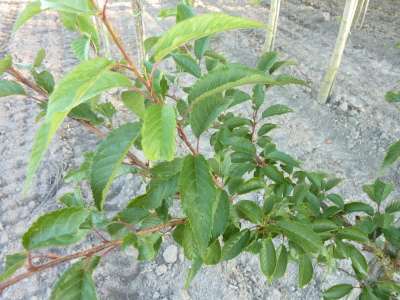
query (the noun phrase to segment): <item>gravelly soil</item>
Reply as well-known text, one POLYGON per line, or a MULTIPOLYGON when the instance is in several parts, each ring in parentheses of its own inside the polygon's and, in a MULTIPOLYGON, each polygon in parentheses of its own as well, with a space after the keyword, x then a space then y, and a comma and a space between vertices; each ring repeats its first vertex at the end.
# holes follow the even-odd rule
MULTIPOLYGON (((400 138, 398 106, 384 102, 385 91, 400 89, 396 81, 400 76, 400 52, 393 49, 400 40, 399 0, 372 1, 363 27, 351 33, 330 104, 317 104, 316 94, 324 76, 338 32, 344 1, 309 1, 291 0, 282 3, 276 47, 282 54, 282 58, 297 60, 300 66, 288 71, 308 82, 315 89, 310 91, 300 87, 291 87, 286 91, 276 88, 269 93, 265 106, 277 103, 288 105, 299 113, 277 117, 273 120, 283 128, 273 134, 279 147, 304 163, 307 170, 320 170, 348 179, 334 191, 347 201, 368 201, 361 189, 362 185, 373 182, 388 146, 400 138)), ((310 285, 302 289, 297 288, 296 264, 290 265, 286 276, 272 285, 267 285, 258 265, 256 257, 246 254, 215 267, 206 267, 201 270, 187 291, 182 291, 189 265, 181 250, 177 251, 171 237, 167 234, 159 257, 150 262, 135 262, 136 250, 110 253, 94 273, 99 299, 321 299, 319 294, 330 285, 352 281, 338 270, 323 281, 325 269, 315 265, 316 274, 310 285)), ((30 149, 38 126, 34 123, 38 110, 35 103, 20 97, 0 98, 0 261, 5 261, 5 255, 22 251, 20 238, 32 222, 43 213, 62 207, 56 200, 72 188, 61 180, 67 168, 77 168, 82 161, 82 153, 95 149, 100 140, 75 123, 66 121, 56 135, 44 161, 40 166, 27 198, 23 198, 23 188, 30 149)), ((28 1, 2 0, 0 4, 0 54, 13 54, 16 61, 30 62, 41 47, 49 53, 43 65, 54 74, 57 80, 79 62, 69 47, 75 35, 61 26, 57 13, 46 12, 33 18, 11 37, 12 23, 28 1)), ((213 41, 212 47, 222 52, 232 61, 243 62, 255 67, 260 54, 265 34, 263 30, 248 29, 220 34, 221 40, 213 41)), ((54 281, 67 266, 63 265, 31 277, 5 290, 0 299, 48 299, 54 281)), ((266 22, 269 6, 265 0, 259 7, 239 0, 209 1, 198 1, 197 14, 221 12, 248 18, 260 22, 266 22)), ((145 186, 141 179, 128 177, 114 181, 106 206, 107 214, 111 216, 132 198, 144 192, 145 186)), ((109 15, 120 35, 125 36, 124 43, 132 55, 136 55, 134 31, 129 1, 115 1, 109 3, 109 15)), ((177 1, 147 0, 143 14, 148 37, 166 30, 172 21, 159 22, 154 16, 163 8, 174 5, 177 1)), ((68 251, 77 251, 98 244, 100 239, 92 235, 86 240, 68 251)), ((383 180, 392 181, 399 185, 397 164, 382 176, 383 180)), ((106 99, 121 107, 115 94, 110 93, 106 99)), ((127 121, 131 116, 123 109, 119 114, 121 121, 127 121)), ((67 254, 66 250, 52 248, 52 253, 67 254)), ((85 196, 90 197, 88 187, 83 185, 85 196)), ((397 187, 392 196, 400 196, 397 187)), ((345 263, 341 266, 347 270, 350 266, 345 263)), ((262 198, 257 193, 253 199, 262 198)))

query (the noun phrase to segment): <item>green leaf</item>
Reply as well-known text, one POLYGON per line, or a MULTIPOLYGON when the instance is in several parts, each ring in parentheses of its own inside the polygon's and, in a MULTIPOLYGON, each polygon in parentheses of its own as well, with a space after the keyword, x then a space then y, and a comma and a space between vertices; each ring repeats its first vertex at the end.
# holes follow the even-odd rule
POLYGON ((328 193, 327 198, 335 204, 342 209, 345 209, 346 211, 344 201, 341 196, 340 196, 336 194, 329 194, 328 193))
POLYGON ((231 146, 233 151, 246 153, 251 154, 256 154, 256 148, 254 144, 249 140, 244 138, 234 136, 228 139, 224 142, 224 144, 231 146))
POLYGON ((368 264, 363 254, 353 246, 350 249, 350 258, 352 262, 352 265, 355 271, 356 271, 363 275, 368 276, 368 264))
POLYGON ((69 12, 80 13, 88 13, 95 14, 96 12, 89 1, 75 0, 40 0, 42 9, 46 9, 49 8, 55 10, 60 10, 69 12))
POLYGON ((88 59, 90 47, 90 39, 86 37, 82 37, 75 39, 72 43, 71 48, 74 53, 79 60, 82 61, 87 61, 88 59))
POLYGON ((262 117, 265 118, 277 115, 280 115, 288 113, 295 113, 295 111, 286 106, 280 104, 276 104, 269 107, 263 112, 262 117))
POLYGON ((365 243, 369 241, 368 235, 362 230, 358 228, 354 227, 347 227, 349 228, 344 228, 339 230, 337 233, 337 238, 342 239, 346 239, 361 243, 365 243))
POLYGON ((5 59, 1 59, 0 62, 0 75, 2 75, 4 71, 8 68, 11 68, 12 66, 12 56, 7 54, 5 59))
POLYGON ((188 276, 186 281, 184 289, 187 289, 194 278, 199 270, 200 270, 203 263, 202 257, 198 256, 197 257, 193 259, 193 262, 188 272, 188 276))
POLYGON ((275 129, 281 128, 281 127, 275 124, 269 123, 265 123, 267 124, 263 124, 258 131, 258 136, 261 136, 275 129))
POLYGON ((50 300, 78 299, 92 300, 96 300, 98 299, 96 294, 94 282, 92 278, 92 273, 94 268, 98 263, 100 259, 95 257, 91 258, 85 258, 74 264, 64 272, 54 285, 52 292, 50 296, 50 300), (91 268, 84 269, 85 264, 87 259, 90 259, 94 261, 92 264, 91 268))
POLYGON ((381 174, 386 170, 400 158, 400 140, 390 146, 384 159, 381 167, 379 171, 379 174, 381 174))
POLYGON ((14 24, 13 31, 13 33, 22 25, 28 20, 34 16, 40 13, 46 9, 42 8, 41 7, 41 0, 37 0, 35 1, 27 4, 25 8, 18 16, 14 24))
POLYGON ((253 93, 252 100, 254 105, 253 109, 256 110, 258 110, 264 102, 265 96, 264 88, 262 84, 258 84, 253 87, 253 93))
POLYGON ((390 91, 386 93, 385 98, 387 102, 391 103, 400 102, 400 91, 399 91, 396 93, 395 93, 391 91, 390 91))
POLYGON ((293 76, 288 74, 283 74, 276 76, 275 79, 281 86, 292 84, 302 85, 310 89, 312 89, 310 85, 304 81, 293 76))
POLYGON ((311 259, 309 257, 307 254, 303 254, 300 258, 300 260, 298 272, 298 284, 299 288, 301 288, 310 283, 314 275, 314 271, 311 259))
POLYGON ((37 134, 31 154, 27 175, 25 190, 26 194, 34 174, 43 156, 51 141, 52 137, 61 123, 68 114, 71 109, 106 90, 120 86, 128 86, 131 84, 129 79, 123 75, 115 72, 107 71, 115 65, 115 62, 111 62, 104 58, 97 58, 82 63, 76 67, 61 80, 56 89, 50 96, 46 119, 40 128, 37 134))
POLYGON ((200 16, 196 16, 178 23, 166 32, 156 45, 154 55, 156 63, 173 50, 185 43, 205 37, 214 34, 221 32, 235 29, 259 27, 260 28, 265 28, 265 26, 255 22, 245 19, 222 14, 205 14, 200 16))
POLYGON ((207 248, 206 253, 204 259, 204 263, 207 265, 216 265, 220 262, 221 258, 222 252, 219 240, 217 239, 207 248))
POLYGON ((272 277, 275 272, 277 268, 277 259, 275 247, 271 240, 266 243, 262 243, 262 247, 261 247, 259 255, 260 259, 260 263, 261 269, 264 275, 269 279, 272 277))
POLYGON ((6 261, 4 270, 0 275, 0 282, 9 279, 18 269, 24 265, 27 260, 27 254, 25 253, 15 253, 17 254, 10 255, 6 255, 6 261))
POLYGON ((292 61, 285 61, 275 62, 269 70, 269 72, 271 75, 278 70, 286 66, 293 65, 298 65, 296 61, 290 60, 292 61))
POLYGON ((322 293, 320 295, 328 299, 339 299, 347 295, 352 291, 353 287, 352 285, 348 284, 338 284, 340 285, 335 285, 331 287, 322 293))
POLYGON ((231 237, 226 242, 222 248, 222 257, 221 261, 224 261, 232 259, 236 257, 244 250, 248 243, 250 238, 250 231, 249 229, 245 229, 235 234, 231 237))
POLYGON ((211 176, 209 166, 205 158, 201 155, 187 155, 184 160, 181 174, 179 178, 179 185, 181 193, 181 206, 183 210, 188 217, 199 246, 200 256, 204 256, 211 235, 213 216, 212 210, 214 202, 216 201, 217 192, 211 176))
POLYGON ((68 207, 81 207, 85 206, 85 205, 82 198, 80 187, 75 187, 74 189, 74 193, 66 193, 58 200, 68 207))
POLYGON ((78 15, 76 13, 72 13, 63 11, 60 11, 60 14, 61 20, 64 26, 68 29, 72 31, 76 31, 77 29, 77 19, 78 15))
POLYGON ((299 168, 300 168, 300 166, 299 162, 292 158, 289 154, 279 151, 272 151, 266 155, 266 158, 271 159, 278 161, 280 161, 287 165, 292 166, 299 168))
MULTIPOLYGON (((76 119, 80 119, 89 121, 92 125, 100 125, 104 123, 104 119, 100 117, 97 116, 92 110, 92 105, 87 102, 84 102, 75 107, 70 111, 69 116, 70 116, 76 119)), ((95 101, 95 99, 92 100, 95 101)))
POLYGON ((280 184, 284 184, 286 182, 284 176, 281 171, 279 171, 277 167, 272 165, 268 165, 263 168, 263 169, 266 176, 273 181, 280 184))
POLYGON ((377 281, 378 286, 381 290, 381 287, 384 287, 398 294, 400 294, 400 286, 392 282, 386 281, 377 281))
POLYGON ((347 179, 344 178, 330 178, 326 183, 325 187, 325 191, 328 191, 335 187, 335 186, 339 184, 343 181, 347 179))
POLYGON ((312 229, 317 233, 320 233, 333 231, 339 229, 339 227, 333 222, 329 220, 317 220, 311 224, 312 229))
POLYGON ((400 230, 392 226, 390 226, 385 229, 383 229, 383 232, 386 240, 393 246, 397 248, 399 248, 400 246, 400 230))
POLYGON ((384 214, 382 214, 378 212, 376 212, 373 219, 374 225, 382 228, 386 228, 390 226, 394 220, 394 215, 384 214))
POLYGON ((32 74, 35 78, 35 83, 42 87, 43 88, 50 94, 53 92, 55 84, 55 81, 53 76, 49 71, 45 70, 39 73, 33 72, 32 73, 32 74))
POLYGON ((136 91, 125 91, 121 93, 121 98, 126 107, 132 111, 137 116, 142 119, 145 117, 146 111, 145 100, 144 96, 140 93, 136 91))
POLYGON ((12 95, 27 95, 25 91, 19 83, 12 81, 4 80, 0 80, 0 97, 4 97, 12 95))
POLYGON ((79 169, 75 170, 68 170, 64 178, 64 181, 68 183, 75 183, 80 181, 89 179, 90 173, 90 166, 92 158, 93 158, 94 152, 87 152, 83 154, 84 158, 84 161, 81 165, 79 169))
POLYGON ((204 52, 204 56, 206 56, 216 60, 223 64, 226 64, 227 62, 226 58, 222 55, 212 50, 207 50, 204 52))
POLYGON ((150 37, 145 40, 144 43, 145 54, 149 53, 149 52, 157 43, 161 37, 155 36, 157 37, 150 37))
POLYGON ((385 211, 387 213, 392 213, 400 211, 400 199, 394 199, 386 206, 385 211))
POLYGON ((139 123, 128 123, 123 125, 122 125, 113 131, 104 138, 99 146, 92 159, 90 169, 90 178, 91 188, 95 204, 98 209, 102 210, 109 188, 119 168, 121 163, 129 149, 138 137, 141 129, 139 123))
MULTIPOLYGON (((260 225, 263 223, 264 217, 263 213, 261 209, 257 204, 252 201, 248 200, 241 200, 235 204, 236 208, 250 221, 255 224, 260 225)), ((252 178, 255 179, 257 178, 252 178)))
POLYGON ((175 7, 168 7, 170 8, 163 9, 156 17, 157 19, 162 20, 163 20, 168 17, 175 16, 176 16, 177 12, 177 8, 175 7))
POLYGON ((176 121, 174 107, 170 104, 161 105, 157 104, 152 104, 147 111, 144 118, 143 129, 143 135, 142 144, 143 150, 148 160, 163 159, 169 161, 173 160, 175 152, 175 135, 176 121))
POLYGON ((321 189, 322 187, 322 178, 317 173, 313 172, 310 172, 306 173, 306 175, 307 179, 314 185, 315 185, 316 188, 321 189))
POLYGON ((391 183, 387 184, 383 182, 378 178, 377 178, 374 184, 374 190, 375 202, 379 204, 381 204, 388 196, 392 191, 394 187, 394 183, 391 183))
POLYGON ((374 212, 374 210, 370 205, 360 202, 350 202, 352 203, 345 204, 343 210, 348 213, 357 212, 364 212, 372 216, 374 212))
POLYGON ((96 113, 97 112, 106 117, 109 119, 111 119, 117 112, 116 108, 114 106, 111 102, 103 102, 105 103, 98 104, 96 109, 96 113))
POLYGON ((211 232, 211 241, 215 240, 216 239, 221 235, 222 235, 227 227, 229 220, 231 204, 229 200, 229 196, 225 190, 219 189, 218 191, 219 195, 220 193, 218 203, 214 203, 214 207, 216 206, 215 212, 213 216, 213 226, 211 232))
POLYGON ((139 253, 136 259, 139 261, 145 261, 153 259, 157 254, 162 238, 162 232, 154 232, 156 233, 151 233, 141 236, 136 235, 132 233, 125 236, 123 241, 122 248, 124 249, 129 246, 132 245, 137 249, 139 253))
POLYGON ((307 252, 311 254, 319 254, 323 247, 323 243, 319 235, 314 232, 311 228, 303 224, 296 222, 285 221, 283 222, 277 222, 277 226, 283 229, 286 236, 291 240, 299 245, 307 252))
POLYGON ((46 50, 44 49, 40 49, 37 54, 34 60, 33 66, 36 68, 39 68, 41 65, 46 55, 46 50))
POLYGON ((256 178, 252 178, 241 184, 238 188, 237 192, 239 195, 249 193, 258 190, 266 188, 267 184, 262 178, 254 177, 256 178))
POLYGON ((293 191, 293 195, 292 197, 296 205, 301 203, 307 194, 311 186, 311 185, 304 182, 303 183, 296 185, 296 186, 293 191))
POLYGON ((206 131, 209 127, 222 112, 227 109, 232 100, 224 98, 217 94, 218 95, 213 95, 196 104, 191 111, 191 126, 194 134, 198 139, 202 133, 206 131))
POLYGON ((258 69, 262 71, 270 73, 269 72, 269 71, 272 66, 277 60, 279 58, 280 54, 279 52, 265 52, 260 58, 258 64, 258 69))
POLYGON ((196 58, 198 58, 200 61, 207 50, 207 49, 212 38, 212 36, 210 35, 196 40, 194 43, 194 50, 196 58))
MULTIPOLYGON (((188 98, 189 104, 193 105, 199 101, 213 94, 218 93, 231 88, 248 84, 266 83, 271 84, 278 84, 273 78, 260 71, 243 65, 233 64, 226 64, 218 67, 206 74, 200 77, 195 83, 190 91, 188 98)), ((195 19, 193 18, 189 20, 195 19)))
POLYGON ((81 223, 85 220, 89 213, 87 210, 81 207, 70 207, 48 213, 39 217, 22 237, 22 244, 26 250, 31 251, 42 248, 54 246, 68 246, 76 243, 83 238, 87 231, 83 231, 79 229, 81 223))
POLYGON ((280 244, 278 248, 276 250, 277 262, 277 266, 274 273, 270 279, 269 278, 269 283, 271 283, 279 279, 285 274, 288 262, 287 252, 286 247, 282 244, 280 244))
POLYGON ((177 65, 185 71, 194 76, 198 78, 201 76, 201 70, 198 64, 197 63, 190 55, 184 54, 171 53, 171 55, 177 65))
MULTIPOLYGON (((127 208, 116 215, 112 220, 112 222, 122 222, 132 225, 130 226, 135 226, 142 221, 151 214, 149 210, 139 207, 133 207, 131 208, 127 208)), ((120 238, 128 234, 133 230, 129 227, 122 224, 113 223, 106 227, 113 240, 120 238)))

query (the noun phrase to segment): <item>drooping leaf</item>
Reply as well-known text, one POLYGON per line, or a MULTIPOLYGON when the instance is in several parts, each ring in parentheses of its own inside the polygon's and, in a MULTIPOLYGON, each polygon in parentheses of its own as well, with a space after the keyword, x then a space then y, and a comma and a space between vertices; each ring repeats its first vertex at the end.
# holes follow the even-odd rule
POLYGON ((179 3, 177 6, 177 11, 176 22, 178 23, 184 20, 191 18, 195 16, 195 14, 191 7, 190 6, 185 4, 186 3, 179 3))
POLYGON ((211 96, 196 104, 191 111, 191 117, 190 115, 191 125, 192 129, 195 136, 199 138, 202 133, 207 130, 212 123, 219 116, 221 112, 228 108, 229 104, 231 103, 231 99, 221 98, 223 97, 217 94, 211 96))
POLYGON ((379 171, 379 174, 381 174, 386 170, 399 159, 400 155, 400 141, 398 141, 396 142, 390 146, 384 159, 383 158, 383 162, 379 171))
POLYGON ((173 58, 176 64, 185 71, 194 76, 198 78, 201 76, 201 70, 198 64, 197 63, 190 55, 184 54, 170 53, 173 58))
POLYGON ((316 233, 320 233, 332 231, 339 229, 338 225, 337 225, 333 222, 329 220, 317 220, 311 224, 312 228, 316 233))
POLYGON ((264 88, 262 84, 256 84, 253 88, 253 92, 252 101, 254 105, 253 109, 256 110, 258 110, 264 102, 265 96, 264 88))
POLYGON ((309 257, 307 254, 303 254, 300 258, 300 261, 298 271, 298 284, 299 288, 301 288, 310 283, 314 275, 314 271, 311 259, 309 257))
POLYGON ((213 226, 211 232, 211 241, 213 241, 223 234, 228 225, 230 213, 231 204, 229 200, 229 196, 225 190, 219 189, 218 192, 218 203, 214 203, 213 212, 216 205, 215 211, 213 217, 213 226))
POLYGON ((373 215, 374 211, 374 210, 370 205, 360 202, 350 202, 352 203, 345 204, 343 210, 348 213, 357 212, 364 212, 370 215, 373 215))
POLYGON ((282 74, 277 76, 276 75, 275 80, 280 83, 279 84, 283 86, 284 85, 295 84, 304 86, 310 89, 312 89, 310 85, 304 81, 293 76, 288 74, 282 74))
POLYGON ((333 177, 335 178, 331 178, 327 180, 325 187, 325 191, 329 191, 330 190, 334 187, 339 184, 346 179, 344 178, 339 178, 333 177))
POLYGON ((8 68, 11 68, 12 66, 12 56, 7 54, 5 59, 1 59, 0 62, 0 75, 2 75, 4 71, 8 68))
POLYGON ((286 247, 282 244, 276 249, 277 265, 275 271, 271 278, 269 279, 269 283, 271 283, 279 279, 285 274, 288 262, 288 257, 286 247))
POLYGON ((41 65, 46 55, 46 50, 44 49, 40 49, 37 54, 34 60, 33 66, 36 68, 39 68, 41 65))
POLYGON ((9 279, 18 269, 24 265, 27 260, 27 254, 25 253, 15 253, 17 254, 10 255, 6 255, 6 259, 4 271, 0 274, 0 282, 9 279))
POLYGON ((262 178, 256 177, 254 178, 252 178, 246 181, 239 186, 237 192, 239 195, 249 193, 258 190, 266 188, 267 184, 262 178))
POLYGON ((354 269, 355 270, 361 274, 365 276, 368 276, 368 264, 363 254, 353 246, 351 246, 350 249, 350 258, 352 262, 352 265, 354 269))
POLYGON ((345 207, 344 201, 341 196, 340 196, 336 194, 329 194, 328 193, 327 198, 334 203, 339 207, 342 209, 346 208, 345 207))
POLYGON ((271 75, 278 70, 286 66, 295 65, 297 66, 298 65, 296 61, 290 60, 292 61, 282 61, 276 62, 273 64, 269 70, 269 72, 271 75))
POLYGON ((32 72, 32 74, 35 78, 35 83, 42 87, 44 89, 50 94, 53 92, 55 84, 55 81, 53 76, 49 71, 45 70, 41 72, 40 73, 32 72))
POLYGON ((222 257, 221 261, 224 261, 232 259, 239 255, 244 249, 247 245, 249 241, 250 237, 250 231, 249 229, 245 229, 235 234, 227 240, 222 248, 222 257))
POLYGON ((179 178, 179 185, 181 193, 181 206, 183 210, 188 217, 199 246, 200 256, 204 256, 209 241, 211 237, 212 224, 213 220, 213 212, 212 214, 213 205, 216 200, 217 192, 211 176, 209 166, 205 158, 201 155, 187 155, 184 160, 181 174, 179 178))
POLYGON ((197 58, 200 60, 201 60, 205 52, 206 52, 210 42, 212 38, 212 36, 210 35, 196 40, 194 43, 194 50, 196 58, 197 58))
POLYGON ((226 64, 227 62, 226 58, 222 55, 212 50, 207 50, 204 52, 204 56, 206 56, 218 61, 223 64, 226 64))
POLYGON ((129 149, 138 137, 140 135, 141 125, 138 123, 129 123, 122 125, 109 134, 102 141, 94 155, 91 161, 90 170, 90 178, 91 188, 95 204, 98 209, 102 210, 109 188, 119 168, 121 163, 129 149))
POLYGON ((291 240, 299 245, 307 252, 311 254, 317 254, 321 252, 323 247, 323 243, 319 235, 314 232, 311 228, 301 223, 295 222, 285 221, 277 222, 277 226, 283 229, 286 236, 291 240))
POLYGON ((369 241, 368 235, 362 230, 358 228, 354 227, 347 227, 349 228, 344 228, 339 230, 337 233, 337 238, 342 239, 347 239, 358 242, 363 243, 365 243, 369 241))
POLYGON ((268 165, 263 168, 263 169, 266 176, 273 181, 280 184, 284 184, 286 182, 284 176, 281 171, 279 171, 277 167, 272 165, 268 165))
POLYGON ((0 80, 0 97, 4 97, 12 95, 27 95, 25 91, 19 83, 13 81, 5 80, 0 80))
POLYGON ((175 16, 176 16, 177 12, 177 8, 175 7, 168 7, 170 8, 163 9, 156 17, 157 19, 162 20, 163 20, 168 17, 175 16))
POLYGON ((400 294, 400 286, 392 282, 388 281, 377 281, 378 287, 381 289, 383 287, 388 289, 398 294, 400 294))
POLYGON ((68 29, 72 31, 76 31, 77 29, 77 19, 78 15, 76 13, 72 13, 64 11, 60 11, 60 14, 61 20, 64 26, 68 29))
POLYGON ((56 89, 50 96, 46 119, 40 128, 37 134, 31 154, 27 175, 25 190, 26 194, 34 174, 42 158, 50 143, 52 137, 70 110, 83 102, 109 89, 120 86, 126 86, 131 84, 129 79, 123 75, 115 72, 107 71, 116 64, 104 58, 97 58, 82 63, 76 67, 61 80, 56 89))
POLYGON ((282 128, 275 124, 267 123, 265 124, 263 124, 258 131, 258 136, 261 136, 275 129, 282 128))
POLYGON ((377 212, 374 214, 373 221, 374 225, 379 227, 382 228, 386 228, 390 226, 393 223, 394 219, 394 215, 386 214, 384 214, 377 212))
POLYGON ((194 278, 199 270, 200 270, 203 263, 203 261, 201 257, 200 256, 196 256, 193 260, 193 262, 188 272, 188 276, 186 281, 184 289, 187 289, 194 278))
POLYGON ((136 115, 140 118, 143 119, 146 113, 146 109, 144 96, 140 93, 132 90, 133 91, 125 91, 121 93, 121 98, 126 107, 129 109, 136 115))
POLYGON ((143 150, 148 160, 163 159, 169 161, 173 160, 175 152, 175 136, 176 120, 173 106, 170 104, 161 105, 157 104, 152 104, 146 112, 143 125, 143 135, 142 144, 143 150))
POLYGON ((74 264, 64 272, 60 278, 58 279, 53 288, 50 296, 50 300, 78 299, 93 300, 98 300, 96 293, 94 282, 92 278, 92 273, 94 268, 96 267, 100 260, 100 257, 94 256, 90 258, 85 258, 74 264), (91 259, 90 263, 86 269, 84 267, 87 259, 91 259))
POLYGON ((149 53, 150 50, 154 47, 161 37, 155 36, 157 37, 150 37, 145 40, 144 43, 145 54, 149 53))
POLYGON ((298 161, 293 158, 288 154, 284 152, 278 151, 272 151, 266 155, 266 158, 271 159, 278 161, 280 161, 287 165, 292 166, 299 168, 300 168, 300 165, 298 161))
MULTIPOLYGON (((238 202, 235 205, 239 212, 250 221, 255 224, 260 225, 262 224, 264 217, 263 213, 261 209, 255 202, 248 200, 242 200, 238 202)), ((257 178, 252 178, 255 179, 257 178)))
POLYGON ((25 249, 29 251, 52 246, 68 246, 77 242, 83 238, 87 231, 78 229, 89 213, 84 207, 70 207, 51 212, 41 216, 37 219, 23 236, 22 239, 22 243, 25 249))
POLYGON ((82 207, 85 205, 82 198, 80 187, 75 187, 74 192, 75 193, 66 193, 58 200, 68 207, 82 207))
POLYGON ((280 104, 276 104, 269 107, 263 112, 262 117, 265 118, 277 115, 280 115, 288 113, 295 113, 295 111, 286 106, 280 104))
POLYGON ((104 123, 104 119, 102 118, 97 116, 96 114, 91 108, 92 105, 87 102, 84 102, 75 107, 69 112, 69 116, 76 119, 80 119, 89 121, 92 125, 100 125, 104 123))
POLYGON ((293 191, 293 195, 292 197, 294 201, 295 204, 300 204, 303 200, 307 194, 311 186, 311 185, 304 182, 303 183, 296 185, 296 186, 293 191))
POLYGON ((339 285, 335 285, 324 291, 321 295, 322 296, 328 299, 339 299, 347 295, 352 291, 353 287, 351 284, 337 284, 339 285))
POLYGON ((107 229, 113 240, 123 237, 133 230, 129 227, 123 224, 118 224, 115 222, 123 222, 129 224, 134 227, 135 226, 142 221, 152 213, 148 210, 140 207, 131 207, 124 210, 118 213, 112 220, 112 224, 108 225, 107 229))
POLYGON ((385 211, 387 213, 392 213, 400 211, 400 199, 394 199, 386 206, 385 211))
POLYGON ((277 259, 275 247, 271 240, 266 243, 262 243, 262 248, 261 246, 259 257, 260 255, 260 263, 261 269, 264 275, 269 279, 270 279, 275 272, 275 271, 277 267, 277 259))
POLYGON ((25 8, 18 16, 14 24, 13 31, 13 33, 22 25, 28 20, 34 16, 40 13, 45 10, 45 8, 41 8, 41 0, 37 0, 35 1, 27 4, 25 8))
POLYGON ((231 146, 232 150, 237 152, 241 152, 251 154, 256 154, 256 148, 254 144, 249 140, 244 138, 234 136, 232 137, 227 139, 224 143, 225 144, 231 146))
POLYGON ((218 239, 217 239, 207 248, 206 253, 204 259, 204 263, 207 265, 216 265, 220 262, 221 256, 221 247, 220 243, 218 239))
POLYGON ((205 37, 210 35, 229 30, 254 27, 265 28, 265 26, 255 22, 241 18, 231 16, 223 14, 203 14, 205 15, 196 16, 178 23, 166 32, 156 45, 154 56, 156 62, 160 61, 163 57, 181 45, 185 43, 205 37))
POLYGON ((82 37, 75 39, 72 43, 71 48, 76 56, 80 61, 87 61, 89 56, 90 44, 90 39, 86 37, 82 37))
POLYGON ((269 70, 272 66, 277 60, 279 58, 280 54, 279 52, 265 52, 260 58, 258 64, 258 69, 262 71, 270 73, 269 72, 269 70))
POLYGON ((231 88, 248 84, 268 83, 269 84, 279 85, 273 78, 260 71, 243 65, 233 64, 226 64, 218 67, 206 74, 205 74, 197 80, 190 91, 188 98, 189 104, 193 105, 199 101, 213 94, 218 93, 231 88))
POLYGON ((55 10, 59 10, 76 13, 86 13, 95 14, 96 12, 92 5, 91 5, 90 1, 74 0, 40 0, 42 9, 46 9, 49 8, 55 10))

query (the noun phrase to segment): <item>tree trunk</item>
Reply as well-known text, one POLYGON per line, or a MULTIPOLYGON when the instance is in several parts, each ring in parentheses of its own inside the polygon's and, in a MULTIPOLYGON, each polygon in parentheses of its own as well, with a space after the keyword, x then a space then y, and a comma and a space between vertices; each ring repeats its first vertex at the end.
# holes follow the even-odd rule
POLYGON ((332 91, 333 86, 340 66, 341 60, 350 30, 356 7, 357 7, 358 0, 346 0, 346 4, 339 32, 338 38, 336 42, 335 48, 329 64, 327 73, 318 95, 318 102, 325 103, 328 99, 332 91))
POLYGON ((142 6, 140 2, 140 0, 132 0, 132 5, 134 13, 135 25, 137 38, 138 54, 138 65, 141 71, 143 67, 143 62, 146 58, 144 47, 144 43, 145 35, 142 17, 142 6))
POLYGON ((263 48, 262 53, 268 52, 273 50, 274 46, 277 29, 279 15, 280 7, 281 0, 271 0, 270 11, 270 13, 268 23, 268 28, 271 30, 267 30, 267 32, 265 42, 263 48))
POLYGON ((365 0, 359 0, 358 3, 354 16, 351 28, 351 30, 355 30, 357 27, 361 13, 363 9, 365 2, 365 0))
POLYGON ((366 3, 364 9, 363 16, 361 21, 360 28, 362 27, 364 22, 365 18, 368 8, 369 4, 369 0, 366 0, 366 3))

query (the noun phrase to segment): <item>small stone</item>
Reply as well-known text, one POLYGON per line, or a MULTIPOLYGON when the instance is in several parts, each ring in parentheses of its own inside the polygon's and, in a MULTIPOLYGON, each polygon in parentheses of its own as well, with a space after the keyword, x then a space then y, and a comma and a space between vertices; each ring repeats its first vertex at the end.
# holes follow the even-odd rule
POLYGON ((383 132, 380 136, 380 139, 383 140, 387 138, 387 135, 384 133, 383 132))
POLYGON ((349 105, 350 107, 359 111, 361 111, 363 109, 363 105, 362 104, 359 100, 355 98, 352 98, 348 100, 349 105))
POLYGON ((331 95, 329 99, 329 103, 334 104, 339 104, 341 101, 341 97, 336 94, 332 94, 334 95, 331 95))
POLYGON ((178 250, 177 246, 173 245, 169 245, 165 250, 163 254, 163 257, 166 263, 170 263, 171 264, 176 262, 178 257, 178 250))
POLYGON ((230 282, 231 284, 236 286, 237 284, 238 286, 238 282, 232 279, 230 282))
POLYGON ((8 242, 9 240, 8 236, 5 232, 1 234, 0 240, 0 244, 4 244, 8 242))
POLYGON ((229 284, 229 288, 237 290, 240 289, 238 287, 233 285, 229 284))
POLYGON ((30 201, 28 205, 29 207, 29 208, 33 209, 36 205, 37 204, 33 201, 30 201))
POLYGON ((157 276, 161 276, 167 272, 167 266, 165 265, 161 265, 157 267, 155 271, 155 272, 157 276))
POLYGON ((348 104, 345 102, 341 103, 337 108, 336 111, 339 113, 346 112, 348 108, 348 104))
POLYGON ((349 111, 349 115, 350 117, 354 117, 358 115, 358 112, 355 110, 353 109, 349 111))
POLYGON ((160 297, 160 293, 159 292, 155 292, 153 295, 153 299, 159 299, 160 297))
POLYGON ((329 22, 330 20, 330 14, 328 12, 324 12, 323 11, 322 16, 323 21, 329 22))
POLYGON ((182 264, 184 262, 185 258, 184 253, 180 253, 179 256, 179 260, 182 264))
POLYGON ((297 289, 293 286, 290 286, 289 289, 289 291, 293 292, 297 289))

